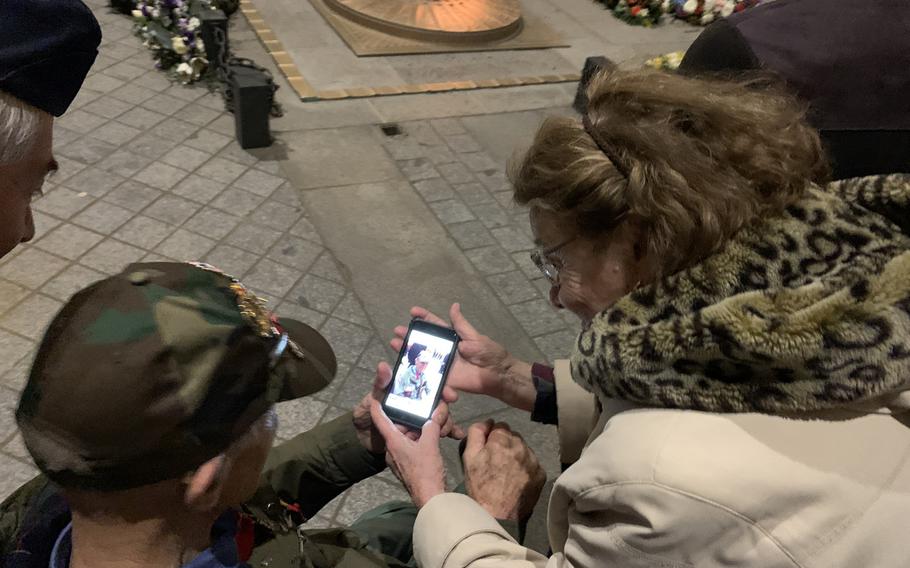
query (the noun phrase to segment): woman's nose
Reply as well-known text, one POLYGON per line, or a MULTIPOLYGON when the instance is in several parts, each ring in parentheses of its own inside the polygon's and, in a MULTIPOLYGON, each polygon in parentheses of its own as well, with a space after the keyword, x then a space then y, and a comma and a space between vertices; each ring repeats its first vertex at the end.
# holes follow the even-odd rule
POLYGON ((550 286, 549 295, 549 301, 555 308, 560 309, 564 308, 558 296, 560 288, 558 284, 554 284, 550 286))

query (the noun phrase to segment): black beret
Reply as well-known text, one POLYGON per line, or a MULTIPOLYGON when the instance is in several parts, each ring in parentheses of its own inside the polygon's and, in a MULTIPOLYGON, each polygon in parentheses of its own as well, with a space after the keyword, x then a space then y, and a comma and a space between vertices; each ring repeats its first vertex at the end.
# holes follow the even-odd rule
POLYGON ((96 57, 101 39, 100 26, 89 8, 80 0, 0 0, 0 90, 56 116, 62 115, 73 101, 96 57))

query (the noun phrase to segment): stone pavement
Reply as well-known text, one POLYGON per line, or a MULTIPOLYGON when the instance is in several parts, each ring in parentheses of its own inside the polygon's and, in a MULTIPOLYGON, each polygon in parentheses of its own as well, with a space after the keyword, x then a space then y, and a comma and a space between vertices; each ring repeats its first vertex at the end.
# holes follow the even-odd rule
MULTIPOLYGON (((285 84, 279 93, 287 114, 272 123, 277 142, 271 148, 247 152, 233 141, 233 117, 225 113, 220 98, 201 87, 176 86, 154 69, 150 55, 132 35, 130 19, 107 12, 105 0, 88 0, 102 24, 104 39, 99 58, 72 109, 55 125, 55 151, 61 167, 35 203, 37 238, 0 262, 0 498, 36 474, 15 427, 12 414, 43 328, 73 291, 136 260, 205 260, 240 278, 281 313, 316 325, 334 346, 341 365, 333 386, 313 397, 279 406, 283 440, 349 410, 369 389, 377 360, 392 356, 386 344, 392 326, 406 322, 409 306, 418 303, 444 313, 450 303, 459 300, 475 325, 527 360, 550 360, 568 354, 576 325, 570 316, 553 311, 546 302, 546 285, 527 257, 531 245, 525 213, 512 206, 503 166, 516 147, 526 143, 545 114, 568 112, 575 85, 557 85, 334 102, 299 103, 285 84), (395 122, 401 134, 388 136, 379 126, 395 122)), ((510 422, 535 447, 552 480, 559 472, 554 428, 530 424, 526 414, 481 397, 465 396, 453 411, 464 424, 487 417, 510 422)), ((333 500, 310 525, 346 524, 371 507, 407 495, 388 471, 333 500)), ((231 36, 235 51, 268 66, 271 62, 242 17, 232 19, 231 36)), ((443 445, 452 485, 460 480, 456 443, 443 445)), ((537 514, 529 534, 536 547, 546 549, 544 514, 537 514)), ((604 25, 615 26, 611 16, 600 10, 604 25)))
MULTIPOLYGON (((12 414, 43 328, 70 295, 92 281, 120 271, 130 261, 202 259, 238 277, 282 313, 317 326, 333 344, 340 362, 338 381, 317 397, 281 405, 279 439, 286 439, 350 409, 361 395, 382 349, 360 303, 309 220, 297 194, 275 160, 261 160, 233 142, 233 117, 223 112, 223 101, 205 89, 176 86, 154 69, 149 54, 132 34, 130 19, 106 11, 103 0, 91 3, 104 29, 101 54, 72 109, 55 124, 55 152, 61 168, 45 186, 45 195, 34 203, 37 239, 5 258, 0 266, 0 437, 2 443, 0 496, 5 496, 36 473, 13 423, 12 414), (354 389, 345 388, 349 376, 354 389)), ((386 493, 404 498, 405 494, 385 480, 372 483, 386 493)), ((338 501, 324 512, 323 522, 331 521, 343 501, 338 501)))

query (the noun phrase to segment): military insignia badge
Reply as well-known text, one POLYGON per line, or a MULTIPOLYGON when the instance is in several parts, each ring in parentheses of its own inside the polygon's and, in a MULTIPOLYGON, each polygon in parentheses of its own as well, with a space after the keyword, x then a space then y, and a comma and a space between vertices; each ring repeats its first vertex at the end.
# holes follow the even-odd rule
POLYGON ((302 350, 288 336, 281 328, 279 319, 266 308, 266 301, 251 291, 236 278, 214 266, 201 262, 187 262, 192 266, 222 275, 231 281, 229 288, 234 296, 241 314, 261 338, 276 338, 278 342, 272 356, 274 362, 276 363, 286 349, 290 349, 291 353, 300 360, 304 358, 302 350))

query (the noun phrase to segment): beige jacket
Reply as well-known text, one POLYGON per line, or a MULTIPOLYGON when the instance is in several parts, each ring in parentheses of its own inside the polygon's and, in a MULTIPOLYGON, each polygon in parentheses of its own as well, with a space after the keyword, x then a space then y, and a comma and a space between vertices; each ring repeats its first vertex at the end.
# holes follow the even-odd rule
POLYGON ((807 419, 793 419, 756 414, 721 414, 641 408, 602 399, 603 411, 596 416, 594 398, 571 381, 567 361, 556 365, 563 459, 572 458, 584 444, 579 460, 557 479, 549 504, 549 538, 554 554, 549 558, 518 545, 479 504, 464 495, 446 494, 435 497, 420 512, 415 527, 414 546, 419 565, 425 568, 636 567, 680 568, 694 566, 838 568, 902 568, 910 566, 910 415, 875 411, 848 411, 807 419), (576 441, 588 432, 587 445, 576 441))

